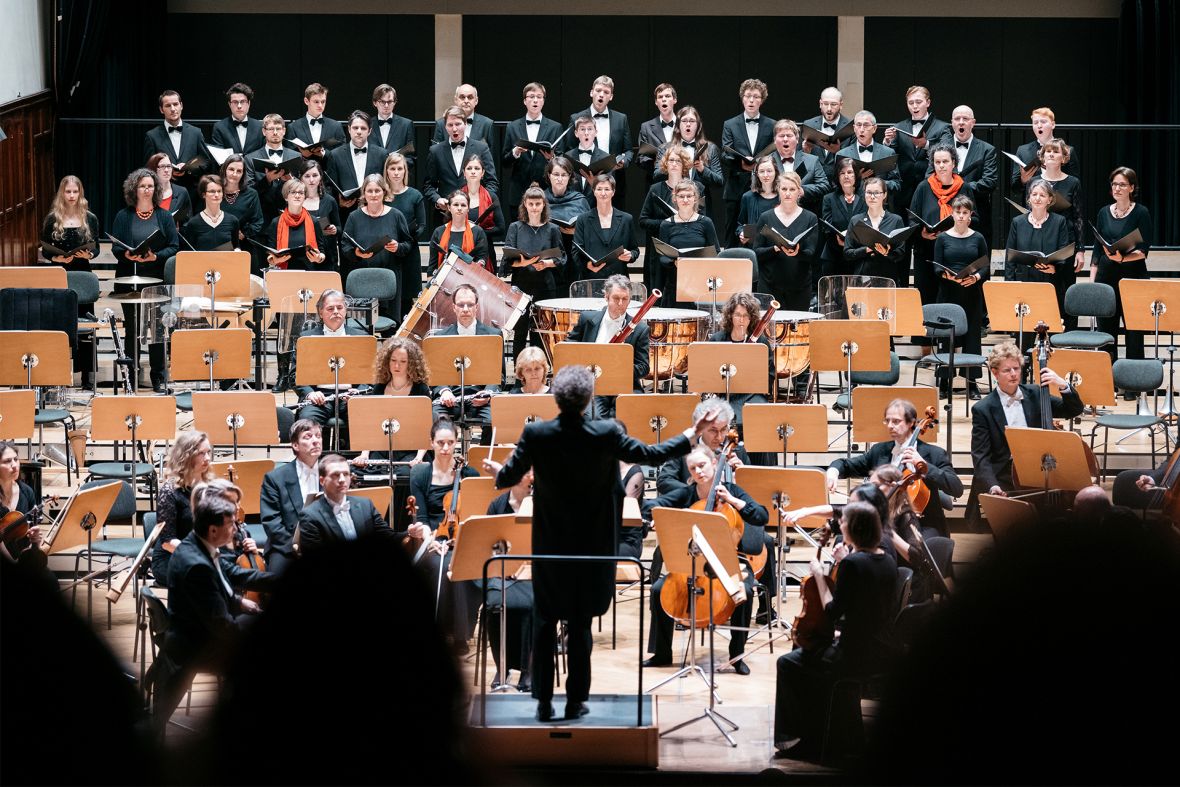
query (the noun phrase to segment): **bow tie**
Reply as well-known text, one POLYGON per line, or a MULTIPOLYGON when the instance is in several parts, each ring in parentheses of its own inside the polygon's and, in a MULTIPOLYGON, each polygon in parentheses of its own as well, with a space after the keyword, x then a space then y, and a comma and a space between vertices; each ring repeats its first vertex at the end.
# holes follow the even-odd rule
POLYGON ((460 148, 465 146, 465 140, 455 142, 453 140, 450 144, 452 150, 460 148))
POLYGON ((748 123, 759 123, 760 121, 760 115, 759 117, 755 117, 751 118, 749 117, 745 118, 745 122, 748 123))
POLYGON ((596 119, 606 119, 609 117, 608 113, 596 113, 592 116, 596 119))
POLYGON ((354 155, 361 155, 367 153, 367 146, 353 149, 354 155))
POLYGON ((821 130, 822 130, 826 133, 835 133, 836 129, 834 125, 824 123, 821 130))
POLYGON ((1006 407, 1011 407, 1022 402, 1023 398, 1023 392, 1018 389, 1014 396, 1004 396, 1006 407))
POLYGON ((465 118, 465 123, 469 125, 473 124, 473 117, 469 117, 465 118))
POLYGON ((589 150, 585 149, 578 149, 578 156, 585 155, 589 156, 593 154, 594 150, 592 149, 589 150))
POLYGON ((969 142, 957 142, 956 144, 956 148, 962 148, 966 149, 969 148, 969 142))
POLYGON ((391 124, 392 120, 392 117, 383 119, 378 118, 378 127, 383 126, 391 124))
POLYGON ((534 120, 530 120, 526 118, 525 122, 527 127, 527 125, 539 125, 542 121, 539 119, 534 120))
POLYGON ((675 121, 667 121, 669 122, 660 121, 661 128, 671 128, 675 125, 675 121))
POLYGON ((782 161, 793 164, 795 159, 793 155, 788 157, 784 157, 782 161))
POLYGON ((873 150, 873 146, 866 146, 858 145, 858 152, 864 152, 871 153, 873 150))
POLYGON ((693 140, 682 140, 680 144, 684 147, 694 148, 697 143, 693 140))
POLYGON ((322 124, 322 117, 315 118, 309 118, 309 125, 317 125, 322 124))
POLYGON ((168 129, 169 133, 182 133, 182 128, 181 124, 176 126, 169 126, 168 129))
POLYGON ((282 153, 282 150, 268 150, 268 155, 271 157, 281 157, 282 153))
POLYGON ((235 120, 230 122, 237 127, 245 128, 249 127, 248 126, 248 120, 237 121, 235 120))

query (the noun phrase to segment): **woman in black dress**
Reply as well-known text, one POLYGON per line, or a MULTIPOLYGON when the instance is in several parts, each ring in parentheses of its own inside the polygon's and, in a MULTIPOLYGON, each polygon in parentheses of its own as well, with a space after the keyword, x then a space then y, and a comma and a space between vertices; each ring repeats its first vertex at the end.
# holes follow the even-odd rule
MULTIPOLYGON (((1113 286, 1116 297, 1116 313, 1112 318, 1098 318, 1098 329, 1117 338, 1120 320, 1124 317, 1119 282, 1125 278, 1148 279, 1146 260, 1153 238, 1153 225, 1149 211, 1135 199, 1139 193, 1136 171, 1126 167, 1118 167, 1111 173, 1110 182, 1113 203, 1099 211, 1095 224, 1098 234, 1108 242, 1116 242, 1137 229, 1142 239, 1131 252, 1121 253, 1115 250, 1108 251, 1096 238, 1092 257, 1090 275, 1091 280, 1113 286)), ((1144 336, 1142 332, 1125 330, 1126 359, 1144 359, 1144 336)), ((1117 359, 1117 341, 1107 349, 1113 360, 1117 359)), ((1135 394, 1125 394, 1131 399, 1135 394)))
POLYGON ((478 155, 471 154, 463 162, 463 175, 466 183, 460 189, 468 196, 469 204, 468 218, 483 229, 488 238, 490 270, 494 270, 496 266, 494 243, 504 239, 507 222, 497 196, 482 185, 485 172, 482 160, 478 155))
MULTIPOLYGON (((951 203, 954 222, 952 228, 938 235, 933 246, 933 261, 957 273, 981 257, 990 257, 990 250, 982 234, 971 227, 975 205, 970 197, 959 195, 951 203)), ((980 355, 983 306, 982 282, 991 269, 989 264, 980 272, 961 278, 942 271, 936 302, 958 304, 965 310, 968 329, 962 338, 962 352, 980 355)), ((968 394, 971 399, 981 398, 975 380, 982 375, 979 367, 965 368, 958 372, 969 379, 968 394)))
POLYGON ((576 219, 590 210, 590 203, 580 191, 570 188, 572 176, 576 171, 570 160, 562 156, 556 156, 547 163, 545 170, 545 178, 548 185, 544 192, 549 208, 550 220, 560 229, 567 262, 559 277, 555 277, 555 284, 561 295, 566 295, 571 281, 576 279, 578 275, 574 265, 569 262, 573 260, 572 247, 576 219))
MULTIPOLYGON (((1053 188, 1041 178, 1035 178, 1028 184, 1027 195, 1028 213, 1015 216, 1011 222, 1006 242, 1006 254, 1013 251, 1052 253, 1068 245, 1068 230, 1064 216, 1048 212, 1053 198, 1053 188)), ((1053 283, 1056 289, 1057 280, 1056 267, 1067 268, 1066 276, 1074 276, 1071 263, 1060 266, 1047 262, 1032 266, 1016 263, 1011 264, 1013 280, 1020 281, 1053 283)), ((1025 350, 1032 335, 1029 329, 1020 338, 1020 347, 1025 350)), ((1064 312, 1064 290, 1058 289, 1059 308, 1064 312)))
POLYGON ((821 212, 823 221, 840 230, 840 234, 826 227, 822 227, 825 239, 821 254, 822 276, 848 275, 852 274, 852 268, 845 260, 843 253, 845 238, 841 233, 846 232, 854 215, 868 211, 864 198, 857 191, 857 175, 852 158, 839 159, 834 173, 836 188, 824 196, 821 212))
MULTIPOLYGON (((658 236, 661 240, 678 249, 698 248, 712 246, 715 250, 719 245, 716 231, 711 219, 698 211, 699 195, 697 184, 688 180, 682 180, 673 191, 675 214, 660 223, 658 236)), ((678 259, 663 255, 658 256, 664 285, 662 305, 670 307, 689 308, 692 304, 676 301, 678 259)))
POLYGON ((1053 281, 1066 331, 1075 330, 1077 326, 1077 318, 1066 314, 1064 307, 1064 298, 1069 286, 1076 282, 1078 273, 1085 265, 1085 256, 1083 247, 1085 226, 1080 181, 1076 176, 1065 173, 1063 168, 1070 160, 1070 148, 1062 139, 1054 138, 1042 145, 1037 155, 1042 166, 1038 177, 1053 189, 1054 196, 1048 208, 1051 212, 1062 216, 1066 219, 1067 238, 1066 243, 1075 243, 1074 265, 1060 264, 1055 267, 1053 281))
POLYGON ((451 246, 456 246, 464 253, 472 258, 471 264, 482 266, 489 269, 489 242, 483 229, 469 220, 469 202, 467 194, 461 190, 457 190, 448 196, 448 208, 450 220, 436 228, 431 237, 429 274, 433 275, 448 257, 451 246))
POLYGON ((191 215, 193 210, 189 193, 186 189, 173 183, 172 178, 174 170, 173 164, 164 153, 156 153, 148 159, 146 167, 155 173, 160 182, 161 193, 159 199, 159 206, 170 213, 174 219, 178 228, 183 225, 191 215))
POLYGON ((266 258, 269 267, 293 270, 322 270, 327 258, 322 249, 325 242, 321 229, 310 212, 304 209, 308 186, 301 181, 293 179, 284 183, 281 191, 286 207, 270 224, 266 231, 265 244, 277 250, 294 249, 298 251, 277 256, 268 252, 266 258))
POLYGON ((50 210, 43 223, 40 241, 59 250, 74 253, 67 255, 56 254, 42 247, 42 258, 62 266, 68 271, 91 271, 90 261, 96 254, 99 235, 99 224, 96 216, 88 210, 88 204, 80 178, 69 174, 61 179, 50 210))
POLYGON ((258 248, 252 243, 246 243, 246 239, 257 239, 263 228, 264 220, 258 193, 255 189, 243 185, 245 166, 244 157, 238 154, 231 154, 221 165, 220 172, 223 188, 223 211, 236 217, 238 221, 238 247, 243 248, 251 253, 251 272, 260 276, 264 264, 264 260, 258 248))
MULTIPOLYGON (((12 512, 29 513, 37 504, 34 490, 20 479, 21 464, 16 446, 4 441, 0 441, 0 517, 12 512)), ((43 567, 42 556, 30 550, 38 551, 43 539, 43 535, 38 527, 33 526, 29 528, 25 536, 9 544, 0 543, 0 554, 9 560, 31 566, 43 567)))
MULTIPOLYGON (((401 259, 418 251, 401 212, 385 204, 386 196, 382 176, 371 174, 364 178, 362 185, 363 206, 350 214, 345 225, 345 267, 351 271, 360 268, 383 268, 394 273, 399 293, 402 287, 400 276, 402 270, 401 259), (367 248, 384 238, 390 239, 376 252, 366 252, 356 244, 367 248)), ((380 302, 380 312, 400 324, 401 316, 400 299, 396 297, 380 302)))
MULTIPOLYGON (((137 275, 165 280, 165 264, 177 253, 179 240, 175 222, 167 210, 161 209, 158 202, 161 186, 156 174, 142 167, 132 172, 123 182, 123 195, 127 206, 115 215, 111 235, 123 243, 112 243, 112 252, 116 259, 116 278, 137 275), (150 248, 141 255, 132 255, 127 252, 154 236, 150 248)), ((138 369, 139 345, 135 306, 123 304, 126 357, 134 360, 138 369)), ((152 386, 158 392, 163 392, 163 368, 164 358, 162 342, 149 346, 149 360, 152 386)), ((119 293, 133 291, 134 285, 114 284, 114 292, 119 293)), ((138 384, 138 374, 132 374, 133 386, 138 384)))
MULTIPOLYGON (((395 152, 386 157, 383 169, 388 205, 400 211, 406 220, 412 242, 416 245, 422 230, 426 225, 425 214, 425 201, 421 192, 408 184, 408 163, 404 154, 395 152)), ((402 314, 408 314, 422 289, 421 262, 416 250, 400 258, 399 296, 402 314)))
MULTIPOLYGON (((510 277, 513 285, 532 297, 531 304, 557 296, 557 280, 563 279, 561 272, 566 260, 560 230, 549 221, 548 208, 543 192, 537 185, 524 190, 518 210, 519 219, 508 228, 504 246, 520 250, 525 255, 512 261, 503 260, 499 274, 503 278, 510 277), (540 258, 539 253, 548 249, 557 249, 558 253, 540 258)), ((526 345, 525 332, 532 321, 526 314, 514 328, 514 346, 518 355, 526 345)), ((541 347, 540 335, 530 331, 526 344, 541 347)))
POLYGON ((212 448, 207 434, 200 431, 185 431, 178 436, 168 456, 166 468, 166 479, 159 490, 157 502, 157 521, 164 526, 153 548, 151 563, 152 573, 157 583, 164 587, 169 587, 168 569, 171 555, 193 528, 193 517, 190 501, 194 485, 214 478, 210 468, 212 457, 212 448))
POLYGON ((885 210, 886 187, 882 178, 870 177, 864 181, 862 195, 867 207, 865 212, 854 214, 850 220, 846 235, 843 255, 845 262, 852 265, 852 274, 863 276, 873 276, 896 279, 898 265, 906 251, 905 242, 890 244, 877 243, 870 247, 862 245, 853 234, 853 227, 859 223, 865 223, 886 234, 906 226, 899 216, 885 210))
POLYGON ((754 240, 754 250, 758 256, 760 281, 779 303, 781 309, 789 311, 808 311, 813 297, 811 267, 819 264, 818 252, 821 239, 818 230, 818 219, 814 214, 798 205, 803 193, 801 179, 795 171, 786 171, 779 174, 776 184, 780 203, 759 218, 759 235, 754 240), (811 230, 793 247, 784 246, 762 234, 762 227, 770 227, 788 240, 796 238, 806 231, 811 230))
MULTIPOLYGON (((652 183, 644 200, 639 219, 640 228, 649 236, 645 258, 645 282, 650 290, 665 287, 663 276, 664 272, 650 238, 658 236, 661 223, 675 214, 674 189, 688 177, 686 173, 691 170, 692 159, 687 150, 678 145, 667 145, 659 156, 657 167, 667 176, 652 183)), ((704 195, 704 187, 699 182, 693 181, 697 185, 699 194, 704 195)))
POLYGON ((318 270, 333 271, 340 271, 344 282, 347 278, 347 271, 341 270, 340 233, 343 226, 339 205, 334 197, 328 193, 320 162, 313 157, 305 161, 303 173, 300 178, 307 188, 307 196, 304 202, 304 209, 310 213, 324 236, 324 243, 321 249, 328 258, 318 270))
POLYGON ((772 157, 768 155, 756 159, 751 176, 751 189, 743 194, 740 203, 738 216, 737 239, 743 246, 750 247, 755 238, 745 236, 745 225, 756 224, 763 213, 774 208, 779 202, 776 184, 779 170, 772 157))
MULTIPOLYGON (((443 504, 446 493, 452 491, 455 477, 454 457, 457 441, 455 425, 447 418, 441 417, 431 427, 431 448, 433 452, 433 462, 419 464, 412 469, 410 475, 410 491, 416 500, 418 508, 418 522, 434 530, 444 521, 446 514, 443 504)), ((468 465, 464 465, 461 472, 462 478, 478 476, 478 472, 468 465)))
MULTIPOLYGON (((365 395, 392 396, 419 396, 430 397, 430 389, 428 385, 429 369, 420 345, 416 342, 403 338, 395 337, 385 341, 379 348, 374 361, 374 384, 366 391, 365 395)), ((426 454, 424 450, 393 451, 392 457, 388 451, 364 451, 353 463, 364 468, 370 461, 392 461, 399 464, 393 468, 399 477, 407 477, 413 468, 422 462, 426 454)), ((398 506, 395 510, 400 511, 405 506, 398 506)))
MULTIPOLYGON (((575 223, 574 241, 583 251, 575 251, 574 261, 578 279, 608 278, 614 274, 628 275, 627 267, 630 262, 638 257, 639 251, 635 241, 633 217, 629 214, 614 208, 612 203, 616 190, 616 183, 613 176, 608 173, 596 176, 593 183, 594 209, 580 216, 575 223), (597 265, 592 264, 593 260, 601 260, 603 256, 619 247, 624 248, 613 259, 603 260, 597 265)), ((571 280, 575 277, 571 271, 571 280)))
MULTIPOLYGON (((940 143, 933 146, 929 153, 933 168, 932 174, 917 185, 909 207, 912 214, 929 224, 936 224, 952 213, 952 202, 959 196, 973 197, 971 188, 957 172, 957 157, 954 150, 949 144, 940 143)), ((914 237, 914 280, 923 304, 933 303, 940 290, 940 276, 936 274, 933 264, 934 245, 939 233, 932 233, 923 226, 914 237)), ((917 223, 917 219, 910 216, 911 223, 917 223)))
POLYGON ((198 193, 203 200, 203 209, 189 219, 181 230, 184 240, 196 251, 209 251, 235 249, 240 246, 238 219, 222 209, 224 189, 219 175, 204 175, 198 182, 198 193))

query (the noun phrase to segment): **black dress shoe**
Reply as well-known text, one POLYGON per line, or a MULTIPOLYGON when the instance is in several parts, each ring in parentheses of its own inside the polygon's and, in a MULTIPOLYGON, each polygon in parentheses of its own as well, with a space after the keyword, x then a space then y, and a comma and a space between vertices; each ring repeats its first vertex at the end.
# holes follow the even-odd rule
POLYGON ((538 722, 548 722, 553 720, 555 715, 552 703, 548 701, 539 701, 537 707, 535 717, 538 722))
POLYGON ((736 674, 745 676, 750 674, 750 667, 742 660, 737 660, 732 665, 736 674))
POLYGON ((585 702, 575 702, 573 703, 567 703, 565 707, 565 712, 564 719, 569 720, 576 719, 587 715, 591 712, 585 702))
POLYGON ((667 667, 672 665, 672 661, 670 657, 661 657, 653 656, 643 661, 642 666, 646 668, 661 667, 667 667))
POLYGON ((518 691, 525 693, 531 692, 532 687, 531 676, 530 672, 528 670, 524 670, 521 674, 517 687, 518 691))
POLYGON ((154 393, 159 394, 164 394, 168 392, 168 390, 164 384, 162 380, 153 384, 153 389, 154 393))
POLYGON ((977 384, 973 383, 968 386, 968 395, 970 400, 980 400, 982 396, 981 392, 977 384))

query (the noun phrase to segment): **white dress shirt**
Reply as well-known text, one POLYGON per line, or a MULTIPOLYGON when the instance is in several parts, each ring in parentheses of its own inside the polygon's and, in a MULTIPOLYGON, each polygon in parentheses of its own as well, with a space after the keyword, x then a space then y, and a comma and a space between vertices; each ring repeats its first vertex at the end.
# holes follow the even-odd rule
POLYGON ((248 130, 246 126, 235 126, 235 131, 237 135, 239 142, 240 148, 241 146, 244 151, 245 147, 245 142, 247 131, 248 130))
POLYGON ((336 520, 344 534, 345 539, 351 541, 357 539, 357 532, 350 514, 350 500, 346 497, 338 504, 329 502, 336 520))
MULTIPOLYGON (((374 121, 377 125, 382 148, 388 148, 388 138, 392 128, 392 124, 388 123, 383 125, 378 121, 384 120, 389 118, 383 118, 377 117, 374 121)), ((392 115, 389 116, 391 119, 392 115)))
POLYGON ((309 467, 297 458, 294 461, 297 471, 302 499, 306 500, 308 495, 319 492, 320 488, 318 470, 315 466, 309 467))
POLYGON ((1023 408, 1023 404, 1024 395, 1023 390, 1018 387, 1013 396, 1009 396, 1002 391, 998 391, 1006 421, 1008 426, 1021 427, 1027 427, 1028 425, 1023 408))
MULTIPOLYGON (((180 157, 181 139, 184 133, 173 133, 169 130, 174 127, 165 122, 164 125, 166 135, 172 147, 174 154, 171 158, 173 163, 181 163, 180 157)), ((174 128, 182 129, 184 124, 179 124, 174 128)))
POLYGON ((222 570, 221 563, 221 554, 219 549, 198 536, 198 539, 211 558, 218 577, 226 594, 231 597, 235 595, 232 587, 229 583, 222 570))
POLYGON ((308 122, 310 139, 310 143, 318 143, 321 139, 323 128, 322 115, 319 123, 312 123, 313 118, 308 113, 305 116, 308 122))
MULTIPOLYGON (((755 148, 761 123, 752 123, 747 121, 748 116, 743 114, 743 121, 745 128, 750 150, 752 156, 758 152, 755 148)), ((754 118, 756 119, 760 118, 760 114, 754 118)))
MULTIPOLYGON (((466 154, 466 137, 462 146, 456 147, 452 146, 450 151, 455 168, 456 174, 462 175, 462 166, 463 160, 466 154)), ((452 145, 452 141, 448 138, 445 144, 452 145)))
MULTIPOLYGON (((609 116, 603 118, 593 117, 596 128, 596 145, 603 150, 609 152, 610 142, 610 129, 609 108, 603 112, 609 116)), ((592 106, 590 112, 592 116, 599 114, 592 106)))
POLYGON ((612 319, 608 313, 603 316, 595 342, 598 343, 610 343, 614 336, 617 335, 624 325, 627 319, 626 312, 617 319, 612 319))
POLYGON ((367 161, 367 144, 365 153, 357 153, 358 148, 350 144, 350 154, 352 158, 352 163, 357 185, 363 184, 367 161))
POLYGON ((456 327, 458 335, 463 336, 473 336, 477 334, 477 321, 473 319, 469 326, 465 326, 458 322, 456 322, 456 327))
POLYGON ((973 143, 974 137, 972 136, 967 139, 966 143, 968 147, 964 148, 960 148, 959 145, 965 143, 960 143, 957 138, 954 141, 956 154, 958 165, 958 171, 961 172, 970 149, 970 145, 973 143))

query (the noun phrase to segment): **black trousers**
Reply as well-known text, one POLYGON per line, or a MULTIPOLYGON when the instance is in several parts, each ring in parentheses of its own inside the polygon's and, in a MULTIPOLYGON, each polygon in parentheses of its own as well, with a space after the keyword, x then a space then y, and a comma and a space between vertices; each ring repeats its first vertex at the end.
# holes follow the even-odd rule
POLYGON ((815 651, 805 651, 799 648, 778 658, 777 663, 774 728, 774 742, 799 738, 816 744, 821 740, 823 724, 826 717, 826 700, 837 677, 837 673, 831 661, 834 648, 815 651))
MULTIPOLYGON (((672 657, 673 620, 664 610, 661 604, 660 595, 665 581, 669 575, 665 574, 653 583, 649 600, 651 616, 649 627, 648 649, 656 660, 670 661, 672 657)), ((749 626, 752 615, 754 580, 748 576, 746 580, 747 601, 737 606, 728 624, 741 627, 749 626)), ((748 636, 746 631, 734 630, 730 632, 729 657, 733 658, 743 653, 748 636)), ((697 601, 698 605, 708 605, 708 599, 701 595, 697 601)))
MULTIPOLYGON (((591 630, 592 618, 567 619, 567 646, 566 651, 568 666, 566 685, 567 703, 584 702, 588 701, 591 678, 591 664, 590 659, 593 643, 591 630)), ((534 620, 534 636, 533 685, 532 696, 540 702, 551 702, 553 695, 555 663, 554 657, 558 619, 546 619, 537 611, 534 620)))

